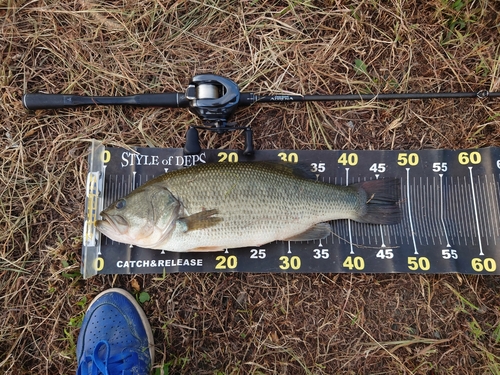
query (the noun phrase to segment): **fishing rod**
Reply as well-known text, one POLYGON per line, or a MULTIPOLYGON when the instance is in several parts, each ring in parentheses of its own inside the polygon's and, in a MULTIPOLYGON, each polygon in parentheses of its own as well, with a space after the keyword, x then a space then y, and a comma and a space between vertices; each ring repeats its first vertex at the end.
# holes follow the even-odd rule
POLYGON ((249 92, 240 92, 238 85, 233 81, 227 78, 212 74, 202 74, 193 77, 185 92, 142 94, 127 96, 88 96, 57 94, 31 93, 25 94, 22 99, 24 107, 30 110, 68 108, 83 106, 104 105, 124 105, 148 107, 188 108, 190 112, 199 117, 203 121, 203 126, 190 126, 187 132, 184 150, 185 154, 198 154, 201 150, 198 133, 198 129, 212 131, 222 134, 228 131, 244 130, 245 140, 244 154, 248 156, 254 154, 253 141, 253 134, 250 126, 240 127, 228 121, 239 106, 247 106, 257 103, 282 103, 320 101, 389 100, 401 100, 447 98, 477 98, 500 97, 500 92, 489 92, 484 90, 476 92, 406 93, 370 94, 312 95, 260 95, 249 92))

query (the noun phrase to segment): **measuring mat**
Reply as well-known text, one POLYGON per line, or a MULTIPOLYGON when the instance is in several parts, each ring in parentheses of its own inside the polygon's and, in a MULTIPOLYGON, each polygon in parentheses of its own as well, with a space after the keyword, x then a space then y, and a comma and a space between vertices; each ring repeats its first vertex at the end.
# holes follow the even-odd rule
POLYGON ((435 273, 500 274, 496 264, 500 261, 500 147, 469 150, 362 151, 267 150, 257 151, 253 157, 244 156, 241 150, 203 150, 199 155, 184 155, 182 149, 144 148, 127 149, 106 147, 94 141, 89 158, 89 170, 86 189, 86 207, 82 253, 82 273, 84 278, 99 274, 123 274, 189 272, 314 272, 337 273, 353 272, 402 273, 435 273), (296 163, 309 168, 322 181, 340 185, 381 178, 396 177, 401 179, 401 207, 404 217, 399 225, 362 224, 349 220, 332 221, 332 234, 323 240, 303 242, 275 242, 252 248, 229 249, 223 252, 208 252, 180 253, 140 248, 112 241, 97 232, 94 223, 103 209, 147 181, 163 173, 201 163, 235 163, 243 161, 270 161, 296 163))

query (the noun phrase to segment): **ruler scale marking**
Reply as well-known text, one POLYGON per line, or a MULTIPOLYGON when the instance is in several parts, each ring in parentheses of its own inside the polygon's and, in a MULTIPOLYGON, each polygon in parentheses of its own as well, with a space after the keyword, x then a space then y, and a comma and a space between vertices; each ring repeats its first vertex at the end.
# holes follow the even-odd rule
POLYGON ((463 210, 458 210, 458 212, 461 216, 461 220, 457 224, 459 225, 460 233, 464 233, 463 239, 466 246, 469 246, 468 239, 469 239, 471 243, 470 245, 474 246, 474 235, 470 231, 471 227, 469 225, 465 225, 471 223, 473 219, 470 215, 470 200, 466 199, 470 190, 465 184, 467 184, 467 176, 463 176, 464 183, 457 186, 458 191, 459 189, 459 194, 457 197, 457 208, 462 206, 463 210))
POLYGON ((429 245, 435 246, 435 239, 436 235, 435 231, 436 225, 435 227, 434 215, 433 213, 437 211, 433 205, 432 209, 425 204, 425 201, 429 201, 434 203, 437 202, 433 199, 434 193, 433 186, 430 186, 428 176, 425 177, 424 193, 422 197, 422 207, 425 208, 425 212, 426 216, 423 218, 421 220, 426 227, 426 230, 428 234, 428 238, 426 238, 426 244, 429 245), (425 225, 426 221, 429 224, 425 225))
POLYGON ((422 205, 423 197, 425 194, 425 186, 422 180, 422 176, 418 176, 418 183, 416 183, 416 178, 414 178, 415 191, 416 199, 416 203, 413 207, 414 212, 417 211, 415 215, 415 221, 417 225, 415 226, 421 246, 427 246, 429 237, 428 230, 428 221, 424 220, 426 213, 425 207, 422 205), (417 209, 415 210, 415 205, 417 209))
MULTIPOLYGON (((480 207, 480 219, 484 226, 483 234, 485 242, 486 247, 489 247, 490 244, 489 241, 491 237, 491 227, 490 214, 494 207, 490 207, 490 210, 485 209, 484 200, 479 200, 478 204, 480 207)), ((488 176, 484 175, 484 180, 480 180, 478 175, 478 186, 480 189, 480 195, 484 197, 487 196, 487 177, 488 176)))
POLYGON ((445 179, 443 175, 443 201, 444 209, 443 213, 447 227, 448 232, 450 237, 449 236, 448 243, 452 238, 454 243, 460 245, 459 235, 458 237, 454 218, 458 217, 454 212, 455 203, 454 202, 454 196, 452 187, 453 185, 453 176, 446 176, 445 179))
POLYGON ((470 172, 470 176, 471 188, 473 204, 475 220, 476 227, 479 247, 480 252, 479 255, 482 256, 484 255, 482 246, 481 235, 480 225, 479 221, 479 217, 477 209, 476 195, 474 185, 474 183, 472 171, 473 167, 468 167, 470 172))
POLYGON ((444 196, 443 189, 443 174, 439 174, 440 182, 440 215, 441 223, 444 235, 446 242, 446 247, 451 247, 446 227, 446 225, 444 217, 444 201, 443 194, 444 196))
POLYGON ((490 176, 491 182, 488 177, 490 175, 485 175, 486 188, 485 195, 489 199, 484 199, 483 206, 487 215, 487 221, 490 232, 491 241, 493 241, 493 245, 497 244, 496 240, 498 227, 499 225, 498 221, 498 217, 500 213, 498 209, 498 203, 493 192, 494 192, 495 181, 494 180, 494 176, 493 174, 490 176), (487 201, 491 202, 489 210, 486 204, 487 201))
POLYGON ((441 188, 438 182, 438 178, 434 174, 432 178, 433 194, 433 201, 436 202, 436 211, 433 216, 434 226, 433 224, 434 236, 434 244, 443 247, 444 245, 443 241, 444 237, 442 231, 441 223, 440 218, 440 196, 441 188))
POLYGON ((417 247, 416 243, 415 234, 413 223, 413 219, 411 207, 410 183, 410 168, 406 168, 407 173, 406 178, 406 193, 407 203, 408 215, 410 227, 410 232, 414 250, 414 255, 418 255, 417 247))
POLYGON ((439 220, 439 214, 440 210, 439 205, 440 200, 438 199, 440 189, 435 175, 432 176, 432 181, 429 185, 430 195, 431 195, 430 200, 435 202, 435 209, 433 213, 431 210, 430 214, 432 214, 432 223, 431 228, 433 235, 432 239, 433 245, 441 247, 443 246, 442 241, 443 235, 442 237, 441 228, 442 230, 439 220))
POLYGON ((500 213, 499 210, 499 206, 498 202, 497 197, 494 193, 495 193, 495 189, 496 185, 495 176, 496 175, 492 174, 492 180, 490 185, 489 198, 493 203, 496 211, 497 212, 493 215, 492 215, 494 223, 492 226, 493 226, 493 237, 495 247, 497 244, 497 238, 499 235, 499 225, 500 227, 499 218, 500 213))
POLYGON ((499 229, 500 225, 499 220, 500 213, 498 200, 496 195, 495 192, 495 188, 497 187, 497 183, 495 180, 495 176, 496 175, 492 174, 492 181, 490 187, 490 195, 489 193, 490 198, 488 198, 492 201, 496 211, 496 213, 492 215, 493 221, 495 222, 493 225, 493 236, 494 244, 496 247, 497 243, 497 237, 499 237, 499 229))

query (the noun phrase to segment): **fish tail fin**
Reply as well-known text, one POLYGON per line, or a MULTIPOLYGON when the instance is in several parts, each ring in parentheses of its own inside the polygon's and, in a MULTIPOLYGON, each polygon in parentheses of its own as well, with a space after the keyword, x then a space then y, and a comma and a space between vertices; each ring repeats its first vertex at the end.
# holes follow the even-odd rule
POLYGON ((398 224, 402 218, 402 212, 399 204, 401 195, 401 184, 399 178, 387 178, 367 181, 358 183, 354 185, 366 196, 366 204, 364 212, 355 220, 363 223, 380 224, 398 224))

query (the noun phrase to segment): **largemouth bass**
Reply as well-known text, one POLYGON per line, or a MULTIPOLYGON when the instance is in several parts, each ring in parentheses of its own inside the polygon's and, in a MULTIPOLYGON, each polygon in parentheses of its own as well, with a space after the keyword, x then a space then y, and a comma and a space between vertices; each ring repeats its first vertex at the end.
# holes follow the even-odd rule
POLYGON ((96 222, 97 229, 112 240, 142 247, 180 252, 199 251, 216 251, 232 248, 262 245, 276 240, 293 241, 305 241, 323 239, 332 232, 328 221, 340 219, 351 219, 359 222, 377 224, 396 224, 401 220, 399 179, 381 179, 363 182, 347 186, 340 186, 317 181, 306 176, 300 169, 281 164, 255 162, 251 163, 223 163, 203 164, 167 173, 151 180, 115 202, 101 213, 102 219, 96 222))

